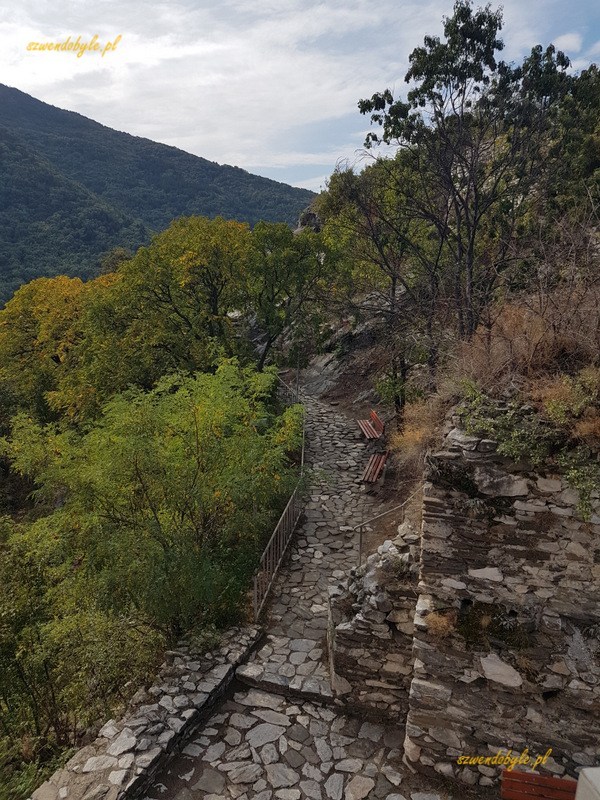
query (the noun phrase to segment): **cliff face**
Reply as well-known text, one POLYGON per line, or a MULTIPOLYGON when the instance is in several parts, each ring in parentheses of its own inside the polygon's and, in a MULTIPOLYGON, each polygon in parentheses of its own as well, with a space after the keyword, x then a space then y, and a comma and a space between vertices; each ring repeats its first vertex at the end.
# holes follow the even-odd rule
POLYGON ((497 454, 494 441, 465 434, 459 427, 451 427, 441 451, 429 456, 423 495, 423 518, 418 557, 419 575, 411 605, 414 616, 411 656, 407 657, 407 635, 395 630, 393 609, 408 602, 409 592, 398 593, 400 577, 386 580, 383 571, 375 591, 369 592, 369 568, 349 581, 345 602, 342 590, 332 598, 333 662, 353 686, 349 696, 381 711, 380 697, 369 698, 389 664, 412 667, 396 675, 392 707, 395 712, 405 709, 405 761, 412 768, 484 786, 495 784, 501 774, 498 764, 458 764, 459 756, 493 756, 500 751, 531 757, 529 769, 538 754, 546 758, 537 768, 540 773, 576 776, 579 766, 600 766, 600 540, 599 493, 591 497, 597 513, 586 522, 578 509, 578 497, 559 475, 536 473, 523 464, 517 465, 497 454), (348 655, 360 656, 361 638, 363 650, 378 654, 373 660, 348 660, 348 655), (344 601, 355 615, 342 619, 338 612, 344 601), (368 612, 356 605, 366 601, 368 612), (391 628, 387 637, 382 625, 391 628))

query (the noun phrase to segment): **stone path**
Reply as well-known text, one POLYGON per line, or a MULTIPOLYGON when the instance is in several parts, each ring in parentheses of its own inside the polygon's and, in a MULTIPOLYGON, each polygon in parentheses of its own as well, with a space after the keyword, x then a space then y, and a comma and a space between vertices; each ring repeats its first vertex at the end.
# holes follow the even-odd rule
POLYGON ((319 800, 441 800, 441 794, 423 792, 399 793, 405 770, 401 764, 402 725, 386 727, 347 716, 332 704, 333 696, 326 663, 327 591, 329 584, 345 576, 358 560, 358 534, 352 528, 385 509, 361 489, 360 478, 368 454, 357 427, 333 408, 311 398, 304 400, 307 408, 307 462, 315 472, 304 521, 295 536, 290 555, 275 584, 271 597, 266 642, 247 664, 238 668, 239 689, 208 721, 198 737, 186 747, 149 791, 147 800, 319 800))
POLYGON ((355 526, 384 509, 363 490, 360 480, 366 461, 367 447, 357 426, 330 407, 310 398, 305 400, 307 411, 307 462, 314 471, 314 485, 305 508, 305 521, 297 531, 288 563, 282 569, 271 594, 267 642, 248 664, 238 670, 238 676, 252 685, 268 690, 315 697, 331 698, 332 694, 325 656, 325 640, 328 614, 327 591, 330 583, 345 577, 358 560, 358 533, 353 530, 355 526))
POLYGON ((334 710, 305 701, 295 704, 283 697, 247 688, 228 700, 210 720, 200 736, 186 747, 152 791, 152 798, 171 797, 184 800, 236 798, 240 800, 299 800, 304 797, 313 800, 359 800, 366 797, 383 799, 395 794, 394 800, 401 800, 396 788, 402 783, 400 746, 402 738, 399 728, 391 729, 341 715, 334 710))

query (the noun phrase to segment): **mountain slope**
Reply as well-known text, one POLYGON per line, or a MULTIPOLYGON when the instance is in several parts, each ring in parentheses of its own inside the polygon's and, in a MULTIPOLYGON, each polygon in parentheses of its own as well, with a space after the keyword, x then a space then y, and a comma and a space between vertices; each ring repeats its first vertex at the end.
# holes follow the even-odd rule
POLYGON ((144 224, 110 206, 83 186, 68 178, 37 153, 4 128, 0 127, 0 278, 0 298, 5 301, 22 283, 43 275, 67 274, 87 277, 95 272, 101 255, 112 248, 120 246, 133 250, 149 238, 149 230, 144 224))
MULTIPOLYGON (((116 245, 133 248, 147 241, 151 231, 160 231, 181 215, 224 216, 253 224, 261 219, 296 223, 299 214, 312 200, 314 193, 250 174, 241 168, 220 165, 169 146, 116 131, 75 113, 52 107, 20 91, 0 84, 0 140, 2 148, 0 199, 0 282, 13 286, 36 275, 74 271, 82 275, 94 271, 102 254, 116 245)), ((6 300, 7 286, 0 286, 0 297, 6 300)))
POLYGON ((213 216, 220 215, 254 223, 261 219, 295 223, 301 210, 310 203, 314 193, 250 174, 240 168, 217 164, 169 146, 113 130, 78 114, 53 107, 14 89, 0 85, 0 123, 35 148, 61 171, 124 212, 139 218, 156 230, 163 228, 176 216, 194 214, 213 216))

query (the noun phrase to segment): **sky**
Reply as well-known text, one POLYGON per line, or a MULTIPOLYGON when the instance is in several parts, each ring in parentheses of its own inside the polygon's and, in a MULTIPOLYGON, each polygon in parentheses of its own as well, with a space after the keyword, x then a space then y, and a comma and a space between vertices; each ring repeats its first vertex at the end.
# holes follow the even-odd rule
MULTIPOLYGON (((360 162, 369 120, 358 113, 357 101, 390 87, 398 96, 403 92, 409 54, 428 34, 441 35, 443 16, 452 14, 452 0, 196 0, 128 2, 111 0, 0 0, 0 80, 52 105, 78 112, 109 127, 177 147, 216 162, 239 166, 254 173, 319 192, 339 161, 360 162), (89 43, 96 34, 100 49, 77 55, 75 50, 33 50, 30 43, 89 43)), ((503 0, 505 60, 520 61, 536 43, 553 43, 568 54, 577 70, 600 61, 600 1, 592 0, 503 0)))

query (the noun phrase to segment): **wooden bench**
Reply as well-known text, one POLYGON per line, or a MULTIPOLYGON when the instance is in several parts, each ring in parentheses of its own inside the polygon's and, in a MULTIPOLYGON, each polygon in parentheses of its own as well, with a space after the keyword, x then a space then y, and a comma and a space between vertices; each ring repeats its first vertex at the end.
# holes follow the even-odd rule
POLYGON ((380 476, 385 466, 388 455, 388 452, 381 454, 374 454, 371 456, 361 479, 362 482, 371 483, 376 483, 380 476))
POLYGON ((374 410, 371 410, 370 415, 370 419, 366 420, 357 420, 357 423, 367 439, 378 439, 384 434, 385 425, 374 410))
POLYGON ((577 782, 572 780, 543 776, 533 772, 509 771, 505 769, 501 775, 501 799, 506 800, 546 800, 574 800, 576 793, 577 782))

